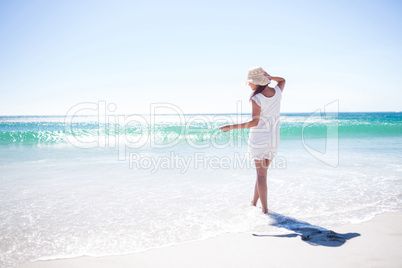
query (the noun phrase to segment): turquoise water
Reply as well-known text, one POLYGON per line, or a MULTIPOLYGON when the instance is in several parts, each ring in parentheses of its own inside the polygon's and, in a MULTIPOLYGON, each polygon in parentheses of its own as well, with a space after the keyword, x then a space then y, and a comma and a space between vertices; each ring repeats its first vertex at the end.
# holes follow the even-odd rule
MULTIPOLYGON (((224 134, 217 128, 225 123, 243 122, 251 115, 221 114, 184 115, 184 120, 176 115, 137 115, 121 120, 115 117, 105 121, 93 116, 80 116, 66 122, 64 116, 20 116, 0 117, 0 266, 15 266, 38 260, 84 256, 99 256, 125 254, 207 238, 229 232, 276 233, 283 231, 271 225, 270 218, 260 212, 260 208, 250 207, 255 181, 255 169, 246 158, 248 130, 236 130, 224 134)), ((331 228, 347 223, 357 223, 369 220, 379 213, 402 209, 402 113, 341 113, 322 116, 306 114, 281 114, 281 138, 277 156, 271 164, 268 174, 269 208, 275 212, 325 228, 331 228)))
MULTIPOLYGON (((229 139, 235 136, 247 140, 249 129, 238 130, 234 133, 223 133, 216 128, 225 123, 230 123, 236 120, 237 115, 226 114, 224 119, 217 122, 213 120, 223 115, 186 115, 194 120, 189 123, 180 121, 173 115, 159 115, 160 122, 152 127, 148 124, 144 125, 139 122, 133 122, 122 126, 117 123, 98 123, 93 116, 81 116, 71 124, 66 123, 63 116, 52 116, 32 117, 26 116, 0 117, 0 144, 41 144, 65 142, 67 136, 77 136, 82 137, 95 136, 102 134, 114 136, 122 134, 132 136, 151 135, 160 136, 166 139, 188 138, 194 141, 207 141, 211 139, 229 139)), ((311 137, 319 138, 324 136, 328 126, 337 125, 340 138, 363 137, 387 137, 400 136, 402 132, 401 113, 342 113, 330 120, 323 118, 311 125, 303 125, 310 114, 286 114, 281 116, 281 139, 296 139, 300 138, 303 126, 307 128, 305 134, 311 137)), ((141 118, 147 122, 147 115, 137 115, 136 119, 141 118)), ((248 114, 243 114, 241 118, 247 118, 248 114)))

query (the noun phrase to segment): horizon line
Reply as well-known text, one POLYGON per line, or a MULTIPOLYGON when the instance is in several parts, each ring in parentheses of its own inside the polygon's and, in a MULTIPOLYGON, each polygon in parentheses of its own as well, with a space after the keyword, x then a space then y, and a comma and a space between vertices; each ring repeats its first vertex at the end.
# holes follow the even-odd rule
MULTIPOLYGON (((20 114, 21 115, 0 115, 0 117, 64 117, 67 115, 47 114, 49 115, 43 114, 24 115, 20 114)), ((327 112, 325 113, 332 114, 337 113, 341 114, 352 113, 401 113, 402 111, 354 111, 352 112, 327 112)), ((184 113, 181 115, 240 115, 249 115, 253 113, 184 113)), ((318 111, 313 111, 315 112, 281 112, 280 115, 286 115, 307 114, 313 114, 317 112, 318 111)), ((113 114, 114 116, 127 115, 152 115, 149 113, 124 113, 120 114, 113 114)), ((157 113, 153 115, 180 115, 177 113, 157 113)), ((88 114, 86 115, 74 115, 74 117, 81 117, 96 116, 96 114, 92 115, 88 114)), ((113 115, 111 114, 105 114, 108 115, 113 115)))

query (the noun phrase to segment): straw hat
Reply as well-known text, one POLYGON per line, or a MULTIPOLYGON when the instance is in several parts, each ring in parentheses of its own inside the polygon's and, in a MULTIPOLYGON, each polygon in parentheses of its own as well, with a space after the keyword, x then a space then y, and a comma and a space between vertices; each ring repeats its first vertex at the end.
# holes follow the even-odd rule
POLYGON ((264 75, 265 73, 265 72, 262 67, 253 67, 249 69, 247 78, 244 82, 244 83, 246 86, 248 82, 252 83, 256 85, 261 85, 263 86, 269 84, 271 81, 268 77, 264 75))

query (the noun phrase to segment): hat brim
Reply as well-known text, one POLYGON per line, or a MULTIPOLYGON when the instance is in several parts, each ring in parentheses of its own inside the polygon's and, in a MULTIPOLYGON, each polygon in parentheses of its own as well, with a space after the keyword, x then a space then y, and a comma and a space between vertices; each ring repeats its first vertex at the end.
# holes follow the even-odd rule
POLYGON ((271 81, 268 77, 264 76, 261 77, 251 78, 245 80, 243 83, 244 86, 248 85, 248 83, 252 83, 257 85, 261 85, 263 86, 267 85, 271 83, 271 81))

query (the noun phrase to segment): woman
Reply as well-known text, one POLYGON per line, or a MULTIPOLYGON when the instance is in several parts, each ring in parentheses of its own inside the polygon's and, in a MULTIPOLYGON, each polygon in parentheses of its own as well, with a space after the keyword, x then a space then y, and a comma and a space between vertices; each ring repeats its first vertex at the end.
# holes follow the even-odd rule
POLYGON ((267 196, 267 170, 272 160, 276 153, 279 141, 280 131, 279 133, 280 125, 279 119, 280 111, 280 104, 282 96, 282 92, 285 86, 285 79, 280 77, 273 77, 268 74, 260 67, 249 68, 247 83, 253 91, 250 99, 252 102, 252 120, 248 122, 240 124, 226 125, 219 128, 225 132, 235 129, 251 128, 248 143, 248 152, 250 157, 254 160, 257 173, 257 177, 255 186, 254 197, 251 203, 255 207, 257 204, 259 198, 262 206, 262 211, 264 214, 268 213, 267 196), (268 86, 271 80, 276 81, 277 85, 273 88, 268 86))

